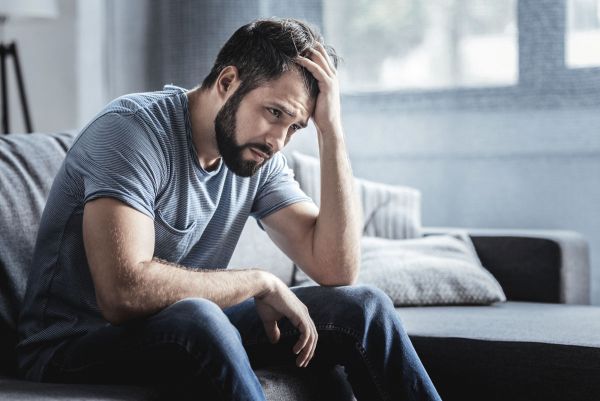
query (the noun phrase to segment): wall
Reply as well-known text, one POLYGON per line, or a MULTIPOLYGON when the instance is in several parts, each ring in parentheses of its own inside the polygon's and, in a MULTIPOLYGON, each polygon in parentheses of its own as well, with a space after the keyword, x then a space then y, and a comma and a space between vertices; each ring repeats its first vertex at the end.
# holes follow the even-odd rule
MULTIPOLYGON (((77 80, 73 78, 77 75, 77 54, 75 50, 77 45, 76 24, 77 9, 75 0, 60 0, 58 3, 60 15, 56 20, 8 20, 5 27, 3 39, 7 41, 16 39, 33 126, 35 130, 52 131, 76 127, 78 118, 77 80)), ((8 73, 11 132, 25 132, 25 127, 17 94, 16 78, 11 63, 8 73)))

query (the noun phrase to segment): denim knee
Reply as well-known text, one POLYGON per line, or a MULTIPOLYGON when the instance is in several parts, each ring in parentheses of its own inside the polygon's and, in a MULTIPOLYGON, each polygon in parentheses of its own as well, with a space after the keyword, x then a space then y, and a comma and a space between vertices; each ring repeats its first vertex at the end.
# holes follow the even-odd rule
POLYGON ((367 331, 377 328, 389 327, 390 324, 396 324, 400 329, 401 325, 392 302, 388 296, 377 287, 370 285, 355 285, 341 287, 331 288, 329 294, 322 294, 322 305, 326 307, 331 315, 330 319, 333 324, 353 330, 357 334, 361 336, 367 331))
POLYGON ((338 300, 350 306, 357 306, 369 311, 386 313, 394 310, 393 304, 388 296, 381 290, 372 285, 363 284, 338 288, 341 293, 341 299, 338 300))
POLYGON ((190 350, 199 346, 205 349, 208 344, 211 348, 227 350, 233 348, 241 347, 241 337, 239 332, 231 323, 220 307, 210 300, 199 298, 185 298, 167 307, 156 316, 162 332, 190 350))

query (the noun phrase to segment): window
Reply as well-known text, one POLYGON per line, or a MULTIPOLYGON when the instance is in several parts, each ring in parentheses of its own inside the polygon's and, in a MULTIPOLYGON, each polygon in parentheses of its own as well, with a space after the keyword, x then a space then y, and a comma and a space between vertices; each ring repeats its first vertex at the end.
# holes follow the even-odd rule
POLYGON ((516 23, 516 0, 438 0, 434 1, 412 0, 323 0, 323 18, 326 37, 338 51, 344 60, 338 70, 342 87, 346 92, 361 91, 385 91, 403 89, 428 89, 514 85, 518 79, 518 39, 516 23))
POLYGON ((566 51, 565 56, 567 66, 573 68, 600 66, 600 0, 567 0, 567 7, 566 51))

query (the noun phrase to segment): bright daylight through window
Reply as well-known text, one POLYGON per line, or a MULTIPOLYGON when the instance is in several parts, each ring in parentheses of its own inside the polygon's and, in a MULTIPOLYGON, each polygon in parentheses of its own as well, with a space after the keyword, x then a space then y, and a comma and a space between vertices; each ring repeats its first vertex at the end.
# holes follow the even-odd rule
POLYGON ((438 0, 434 1, 412 0, 324 0, 324 20, 325 34, 344 59, 339 69, 341 83, 343 91, 383 91, 403 89, 430 89, 443 88, 504 86, 516 84, 518 77, 518 43, 516 9, 516 0, 438 0))
POLYGON ((568 67, 576 68, 600 66, 600 0, 567 0, 567 24, 566 47, 566 63, 568 67))

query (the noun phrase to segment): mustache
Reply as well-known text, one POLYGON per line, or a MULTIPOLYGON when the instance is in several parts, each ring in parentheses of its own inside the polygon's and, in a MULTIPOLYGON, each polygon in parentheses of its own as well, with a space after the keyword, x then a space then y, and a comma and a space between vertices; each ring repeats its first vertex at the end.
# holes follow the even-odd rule
POLYGON ((252 144, 247 144, 243 146, 246 148, 253 148, 257 149, 266 155, 270 158, 271 157, 273 153, 272 151, 267 145, 255 143, 250 143, 252 144))

